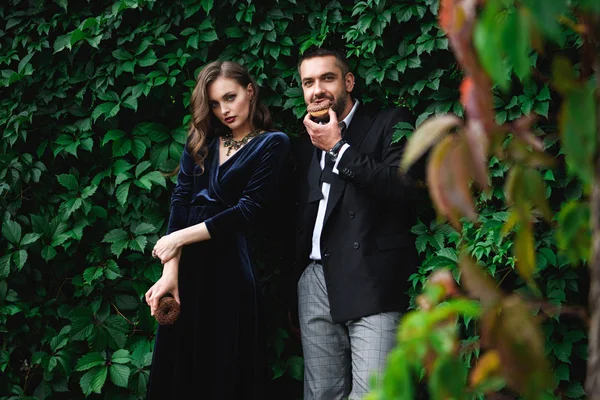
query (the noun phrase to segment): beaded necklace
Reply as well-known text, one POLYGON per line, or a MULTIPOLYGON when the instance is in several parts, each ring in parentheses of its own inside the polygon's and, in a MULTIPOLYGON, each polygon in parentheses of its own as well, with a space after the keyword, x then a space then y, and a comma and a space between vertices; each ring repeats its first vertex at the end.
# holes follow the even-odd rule
POLYGON ((227 152, 227 156, 229 156, 232 149, 236 151, 246 144, 249 140, 261 134, 261 129, 256 129, 252 131, 239 140, 235 140, 233 137, 233 133, 231 132, 226 133, 223 137, 223 143, 224 147, 228 148, 227 152))

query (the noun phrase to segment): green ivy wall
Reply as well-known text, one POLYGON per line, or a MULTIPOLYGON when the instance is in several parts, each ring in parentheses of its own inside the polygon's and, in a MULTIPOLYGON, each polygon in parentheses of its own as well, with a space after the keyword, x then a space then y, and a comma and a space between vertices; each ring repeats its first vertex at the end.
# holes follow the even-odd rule
MULTIPOLYGON (((0 399, 143 398, 148 377, 155 323, 142 300, 143 293, 160 275, 161 265, 150 257, 150 248, 164 231, 173 180, 160 173, 176 166, 185 140, 190 92, 197 72, 206 63, 218 58, 236 60, 247 66, 260 84, 263 98, 273 112, 277 126, 294 138, 300 134, 304 105, 296 68, 298 56, 309 47, 322 45, 346 50, 359 84, 357 91, 362 101, 405 106, 413 111, 416 125, 435 113, 453 112, 462 115, 457 88, 460 77, 446 39, 435 23, 439 4, 434 0, 310 1, 116 0, 72 1, 66 0, 9 0, 0 9, 0 204, 2 227, 0 247, 0 399)), ((270 306, 270 360, 274 386, 291 398, 301 398, 302 361, 298 342, 288 329, 284 304, 276 291, 284 265, 277 265, 263 276, 270 306)), ((509 249, 512 243, 498 234, 505 214, 495 206, 502 197, 503 167, 497 163, 491 166, 497 188, 490 198, 480 198, 483 226, 469 228, 472 250, 496 277, 515 276, 509 249)), ((585 355, 585 336, 581 327, 556 321, 548 323, 549 354, 568 397, 580 397, 583 391, 569 368, 585 355)), ((431 269, 456 264, 457 235, 447 226, 426 218, 413 229, 418 236, 416 245, 426 261, 412 278, 415 296, 431 269)), ((541 273, 546 283, 545 294, 558 304, 578 300, 579 278, 557 254, 551 230, 540 232, 537 244, 541 273)), ((531 109, 545 117, 553 106, 547 86, 537 84, 520 96, 498 95, 497 104, 503 118, 510 120, 531 109)), ((581 195, 581 189, 562 174, 548 171, 545 178, 551 185, 555 204, 581 195)), ((476 362, 477 332, 467 323, 465 327, 465 362, 476 362)), ((398 126, 397 139, 413 131, 414 125, 398 126)), ((512 288, 523 285, 513 278, 512 288)))

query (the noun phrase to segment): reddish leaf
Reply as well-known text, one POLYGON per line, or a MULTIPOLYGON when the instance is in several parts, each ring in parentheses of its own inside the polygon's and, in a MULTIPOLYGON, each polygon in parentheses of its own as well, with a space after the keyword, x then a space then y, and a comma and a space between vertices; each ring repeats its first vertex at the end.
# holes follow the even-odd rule
POLYGON ((413 163, 417 160, 433 145, 452 129, 462 125, 462 120, 455 115, 450 114, 433 117, 428 119, 419 126, 409 139, 405 149, 401 163, 401 168, 406 171, 411 167, 413 163))
POLYGON ((542 151, 532 150, 530 140, 537 140, 537 137, 533 136, 530 132, 523 132, 523 133, 513 138, 508 145, 507 152, 507 157, 516 164, 526 165, 530 167, 549 167, 553 166, 555 162, 554 159, 542 151))
POLYGON ((498 289, 495 281, 477 265, 470 255, 465 251, 463 250, 460 256, 459 263, 462 273, 461 278, 461 282, 465 287, 469 294, 480 300, 485 309, 492 307, 502 299, 503 293, 498 289))
POLYGON ((505 186, 505 195, 507 205, 517 205, 525 210, 522 212, 525 222, 529 222, 530 218, 527 213, 532 206, 537 208, 548 222, 552 219, 552 214, 546 196, 546 189, 543 179, 538 171, 534 169, 515 165, 509 171, 505 186))
POLYGON ((529 309, 516 294, 503 299, 499 308, 489 309, 482 319, 482 335, 487 345, 496 350, 500 357, 502 372, 509 386, 522 394, 524 398, 534 398, 552 385, 552 375, 544 350, 544 337, 539 326, 539 322, 531 313, 529 309))
POLYGON ((460 216, 475 220, 477 216, 470 188, 471 175, 469 165, 469 158, 463 141, 458 135, 451 135, 445 137, 434 149, 428 164, 427 177, 431 196, 439 215, 448 219, 456 229, 461 230, 460 216))
POLYGON ((538 117, 534 114, 529 114, 519 118, 513 122, 513 128, 514 132, 519 138, 532 147, 535 151, 542 152, 544 149, 544 145, 541 139, 537 137, 531 132, 531 128, 533 124, 537 121, 538 117))
POLYGON ((484 353, 479 359, 475 368, 471 371, 469 379, 471 386, 477 386, 482 384, 486 380, 490 378, 498 375, 500 371, 500 356, 497 351, 491 350, 484 353))
POLYGON ((520 227, 517 231, 514 246, 514 254, 516 258, 516 266, 519 274, 530 286, 535 287, 535 284, 533 280, 533 275, 535 268, 535 257, 534 240, 531 223, 524 220, 520 227))

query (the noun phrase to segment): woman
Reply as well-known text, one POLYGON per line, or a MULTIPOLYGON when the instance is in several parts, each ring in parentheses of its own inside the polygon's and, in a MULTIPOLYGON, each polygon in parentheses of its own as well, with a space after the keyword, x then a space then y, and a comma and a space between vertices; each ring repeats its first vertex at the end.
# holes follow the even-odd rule
POLYGON ((289 150, 289 139, 285 133, 271 131, 271 118, 268 109, 258 102, 258 88, 246 69, 237 63, 216 61, 205 66, 200 73, 191 97, 192 124, 180 164, 177 184, 172 195, 168 233, 156 243, 152 253, 164 264, 162 276, 145 294, 152 315, 156 314, 159 299, 168 294, 172 295, 182 308, 175 324, 160 327, 156 338, 147 399, 205 398, 210 399, 255 399, 261 397, 259 392, 265 369, 259 309, 260 294, 248 242, 259 230, 274 200, 282 166, 289 150))

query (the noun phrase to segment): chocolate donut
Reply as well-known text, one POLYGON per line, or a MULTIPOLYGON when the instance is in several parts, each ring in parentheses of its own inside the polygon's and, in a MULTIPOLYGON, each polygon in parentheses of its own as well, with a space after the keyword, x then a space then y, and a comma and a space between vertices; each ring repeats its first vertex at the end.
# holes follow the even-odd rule
POLYGON ((180 311, 180 306, 173 297, 164 297, 159 300, 158 310, 155 314, 156 319, 160 325, 170 325, 174 323, 177 319, 179 315, 180 311))
POLYGON ((328 111, 334 103, 330 100, 326 100, 316 103, 312 103, 307 106, 307 111, 311 116, 317 120, 321 120, 328 115, 328 111))

